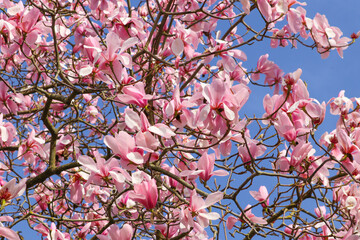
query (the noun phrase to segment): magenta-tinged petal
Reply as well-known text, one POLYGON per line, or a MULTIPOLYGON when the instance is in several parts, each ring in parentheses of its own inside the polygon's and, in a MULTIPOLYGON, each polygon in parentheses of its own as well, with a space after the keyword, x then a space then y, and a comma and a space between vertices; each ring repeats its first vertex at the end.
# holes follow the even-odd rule
POLYGON ((120 150, 118 146, 118 144, 116 140, 113 136, 108 135, 104 137, 104 141, 105 145, 111 149, 115 154, 120 154, 121 151, 120 150))
POLYGON ((116 56, 116 51, 119 49, 120 45, 121 42, 119 37, 118 37, 116 33, 112 32, 108 33, 106 38, 107 48, 107 56, 108 60, 112 61, 116 56))
POLYGON ((229 216, 226 222, 227 229, 230 230, 232 229, 235 224, 235 223, 239 221, 238 218, 237 218, 233 216, 229 216))
POLYGON ((149 131, 143 132, 140 131, 136 134, 135 139, 137 147, 146 151, 151 152, 152 152, 159 147, 160 143, 157 138, 155 138, 149 131))
POLYGON ((16 185, 15 186, 13 192, 12 190, 13 198, 15 198, 20 196, 25 192, 26 188, 26 183, 28 179, 29 178, 24 178, 22 179, 21 179, 19 183, 16 185))
POLYGON ((250 195, 256 200, 261 202, 262 201, 266 200, 268 197, 268 192, 266 187, 264 186, 260 186, 259 191, 250 191, 250 195))

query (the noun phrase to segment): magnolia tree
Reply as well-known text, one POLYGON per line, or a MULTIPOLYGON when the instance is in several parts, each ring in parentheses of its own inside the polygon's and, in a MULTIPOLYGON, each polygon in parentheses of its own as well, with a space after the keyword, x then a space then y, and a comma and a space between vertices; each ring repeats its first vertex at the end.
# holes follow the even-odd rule
POLYGON ((300 78, 302 70, 286 73, 264 52, 255 66, 248 62, 244 48, 257 47, 257 41, 264 41, 272 48, 300 45, 316 49, 325 59, 333 49, 340 55, 358 36, 343 37, 340 29, 330 25, 324 15, 306 16, 306 3, 293 0, 144 0, 140 1, 122 0, 40 0, 16 1, 2 0, 0 19, 0 186, 0 236, 11 240, 22 239, 34 231, 44 239, 98 239, 102 240, 159 239, 257 239, 261 236, 288 239, 360 239, 360 109, 360 99, 348 99, 343 92, 329 101, 330 114, 340 116, 333 132, 314 135, 316 130, 324 121, 327 104, 310 97, 306 85, 300 78), (263 97, 264 115, 251 117, 241 111, 255 85, 263 86, 270 93, 263 97))

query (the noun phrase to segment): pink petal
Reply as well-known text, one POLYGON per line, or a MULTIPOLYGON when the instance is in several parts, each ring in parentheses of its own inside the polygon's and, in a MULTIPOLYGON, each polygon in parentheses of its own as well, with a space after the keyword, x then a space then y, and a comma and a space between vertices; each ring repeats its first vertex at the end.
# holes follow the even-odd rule
POLYGON ((128 224, 124 224, 121 230, 120 231, 120 236, 119 240, 131 240, 133 235, 133 228, 128 224))
POLYGON ((212 175, 219 176, 225 176, 229 175, 228 171, 222 170, 217 170, 213 172, 212 175))
POLYGON ((250 13, 250 1, 248 0, 240 0, 241 4, 242 4, 242 8, 247 15, 250 13))
POLYGON ((267 0, 257 0, 257 2, 259 10, 266 20, 267 21, 269 22, 270 21, 272 12, 271 7, 267 0))
POLYGON ((121 47, 121 51, 123 52, 125 51, 129 48, 133 46, 139 42, 139 40, 135 37, 131 37, 133 38, 130 38, 124 41, 121 47))
POLYGON ((231 121, 235 119, 235 113, 229 108, 228 108, 226 104, 223 104, 225 116, 227 117, 227 119, 231 121))
POLYGON ((159 123, 152 126, 151 126, 147 129, 151 132, 160 136, 167 138, 169 138, 176 135, 169 127, 164 124, 159 123))
POLYGON ((123 65, 127 68, 131 68, 132 66, 132 60, 131 56, 127 53, 123 53, 117 57, 119 58, 119 59, 123 65))
POLYGON ((239 221, 238 218, 237 218, 233 216, 229 216, 226 222, 227 228, 229 230, 231 230, 235 224, 235 223, 239 221))
POLYGON ((139 115, 135 112, 129 108, 126 108, 125 113, 125 123, 129 128, 137 131, 141 129, 141 121, 139 115))
POLYGON ((82 155, 80 157, 79 155, 78 161, 79 163, 90 170, 94 172, 98 172, 98 167, 93 159, 88 156, 82 155))
POLYGON ((205 201, 204 207, 203 205, 200 209, 203 209, 213 205, 223 199, 223 195, 224 195, 223 193, 218 191, 219 192, 216 192, 209 194, 205 201))
POLYGON ((172 42, 171 49, 174 54, 174 55, 178 56, 182 53, 184 49, 184 45, 182 40, 179 38, 176 39, 172 42))
POLYGON ((136 164, 143 164, 144 162, 143 156, 140 153, 136 152, 131 152, 127 154, 126 157, 131 161, 136 164))
POLYGON ((0 236, 6 237, 7 239, 12 240, 20 240, 20 239, 17 233, 14 231, 8 228, 4 227, 0 227, 0 236))

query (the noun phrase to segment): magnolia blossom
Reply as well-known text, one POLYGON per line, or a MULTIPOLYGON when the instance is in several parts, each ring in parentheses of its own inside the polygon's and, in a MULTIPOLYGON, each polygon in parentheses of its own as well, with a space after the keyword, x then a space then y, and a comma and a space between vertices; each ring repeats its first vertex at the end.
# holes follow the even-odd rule
POLYGON ((250 191, 251 196, 255 199, 260 202, 266 201, 266 203, 262 203, 265 205, 262 207, 266 207, 264 206, 269 205, 269 197, 268 199, 269 195, 267 189, 265 186, 260 186, 259 190, 258 192, 254 191, 250 191))
POLYGON ((24 192, 26 188, 26 181, 28 180, 27 178, 23 178, 17 185, 15 177, 8 182, 3 185, 0 190, 0 198, 2 206, 3 208, 4 203, 8 202, 12 199, 21 196, 24 192))
POLYGON ((141 203, 147 209, 152 209, 156 206, 158 198, 158 192, 157 188, 156 181, 155 179, 147 179, 138 184, 134 184, 134 191, 130 192, 129 196, 133 201, 141 203))
POLYGON ((194 227, 193 215, 195 215, 197 220, 198 224, 204 228, 209 225, 209 220, 217 220, 221 216, 216 212, 207 212, 205 208, 209 207, 219 201, 223 199, 223 193, 219 192, 214 192, 216 193, 209 194, 205 201, 199 196, 194 189, 191 194, 189 207, 185 209, 182 209, 181 214, 182 218, 181 219, 181 227, 186 228, 194 227))

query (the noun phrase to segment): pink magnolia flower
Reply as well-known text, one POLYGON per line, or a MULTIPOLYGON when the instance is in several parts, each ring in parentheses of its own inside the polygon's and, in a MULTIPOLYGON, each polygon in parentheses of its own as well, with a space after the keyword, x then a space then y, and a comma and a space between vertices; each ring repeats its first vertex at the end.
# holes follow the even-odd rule
POLYGON ((97 237, 101 240, 130 240, 132 239, 134 230, 133 230, 132 226, 128 224, 124 224, 120 230, 119 227, 116 225, 114 224, 110 226, 107 232, 108 232, 108 235, 97 235, 97 237))
POLYGON ((176 135, 171 129, 171 128, 166 125, 162 123, 157 123, 151 126, 150 125, 146 116, 142 111, 140 114, 140 118, 139 115, 129 108, 128 107, 125 111, 125 122, 127 126, 131 129, 138 131, 147 132, 147 131, 165 138, 169 138, 174 136, 176 135))
POLYGON ((201 157, 198 162, 198 169, 203 171, 199 173, 200 178, 205 181, 207 181, 213 176, 227 176, 229 173, 227 171, 223 170, 219 170, 213 171, 214 169, 215 158, 215 154, 209 154, 209 155, 205 152, 201 157))
POLYGON ((139 82, 133 85, 126 86, 122 89, 123 93, 124 94, 118 94, 115 100, 119 101, 121 103, 138 105, 140 107, 145 107, 147 104, 148 100, 153 98, 153 96, 145 93, 144 84, 143 82, 139 82))
POLYGON ((323 217, 325 219, 329 218, 332 215, 328 213, 327 215, 326 211, 326 207, 325 206, 321 206, 317 208, 316 207, 314 211, 316 212, 315 213, 318 217, 319 218, 323 217))
POLYGON ((36 165, 36 161, 37 157, 35 153, 44 159, 46 158, 47 154, 44 148, 45 140, 40 136, 36 137, 36 135, 35 130, 32 130, 27 139, 25 143, 21 144, 19 148, 18 155, 19 158, 24 157, 28 164, 31 164, 36 165))
POLYGON ((129 193, 129 199, 130 197, 133 201, 141 203, 147 210, 152 209, 155 207, 158 199, 158 192, 157 188, 156 181, 155 179, 147 179, 138 184, 134 184, 134 189, 133 191, 129 193))
POLYGON ((105 159, 101 157, 97 150, 94 154, 96 159, 96 163, 91 157, 85 155, 79 156, 78 161, 80 164, 90 170, 90 175, 87 181, 87 185, 92 183, 97 185, 101 184, 105 184, 110 181, 114 183, 121 192, 122 188, 122 185, 125 181, 125 177, 118 171, 123 171, 119 166, 118 162, 115 158, 111 158, 105 162, 105 159))
POLYGON ((104 118, 102 114, 101 114, 96 106, 95 106, 92 105, 87 107, 85 113, 87 117, 88 118, 90 123, 94 124, 96 121, 100 119, 100 120, 104 121, 104 118))
POLYGON ((119 133, 115 133, 115 137, 114 137, 110 135, 105 136, 104 141, 104 142, 114 153, 116 155, 120 157, 120 163, 122 167, 126 169, 131 170, 135 169, 137 165, 140 165, 144 163, 143 154, 140 150, 136 148, 135 141, 129 134, 124 131, 120 131, 119 133))
MULTIPOLYGON (((285 99, 283 95, 280 95, 276 94, 272 96, 271 97, 268 93, 264 98, 263 100, 263 104, 265 111, 265 115, 264 113, 263 118, 267 118, 271 116, 272 116, 271 120, 275 120, 276 114, 277 116, 277 111, 283 103, 285 99)), ((269 123, 269 120, 263 120, 264 125, 269 123)))
POLYGON ((238 147, 238 149, 239 155, 244 163, 250 163, 252 159, 255 159, 263 154, 266 150, 267 149, 266 146, 259 144, 258 145, 259 141, 246 137, 246 143, 243 144, 238 147), (246 144, 247 144, 247 146, 243 145, 246 144))
POLYGON ((312 147, 311 143, 307 142, 308 143, 303 142, 305 141, 299 140, 298 144, 294 147, 291 155, 290 164, 291 166, 296 167, 302 164, 302 163, 308 156, 312 155, 315 151, 312 147))
POLYGON ((250 14, 250 1, 248 0, 240 0, 241 4, 242 4, 242 8, 243 10, 247 15, 250 14))
POLYGON ((123 66, 126 68, 132 68, 132 59, 130 55, 125 51, 139 42, 136 37, 132 37, 124 41, 120 39, 120 38, 115 32, 111 32, 107 34, 106 39, 107 46, 106 50, 101 53, 102 58, 99 60, 101 61, 99 67, 102 71, 104 71, 115 79, 119 83, 123 83, 123 78, 126 82, 128 80, 122 77, 122 72, 123 66))
POLYGON ((349 136, 345 129, 339 127, 339 125, 336 129, 336 134, 337 144, 336 142, 335 147, 332 151, 332 154, 339 160, 341 160, 343 165, 347 168, 347 170, 353 173, 357 173, 360 166, 360 148, 356 145, 353 143, 353 139, 351 135, 349 136))
POLYGON ((250 89, 246 86, 242 84, 235 85, 231 89, 228 83, 220 79, 215 78, 211 84, 204 87, 203 92, 203 96, 207 101, 211 107, 204 107, 203 110, 204 115, 207 115, 212 110, 216 110, 220 112, 224 112, 225 117, 231 121, 235 119, 237 115, 237 113, 246 102, 248 98, 250 93, 250 89))
POLYGON ((209 220, 216 220, 221 217, 217 212, 213 212, 207 213, 206 209, 222 199, 224 194, 221 192, 216 192, 209 194, 205 201, 197 194, 195 190, 193 190, 190 197, 190 203, 188 208, 182 210, 180 215, 181 217, 181 224, 187 228, 194 227, 193 217, 196 216, 199 225, 204 228, 209 225, 209 220))
POLYGON ((23 178, 17 185, 16 183, 16 179, 14 178, 1 187, 0 192, 1 207, 4 207, 4 203, 5 204, 12 199, 20 196, 23 194, 26 188, 26 184, 27 178, 23 178))
POLYGON ((10 94, 8 93, 9 89, 7 85, 2 80, 0 83, 0 112, 4 114, 8 114, 10 112, 15 114, 18 110, 18 106, 13 96, 13 94, 10 94))
POLYGON ((58 230, 55 224, 55 223, 52 222, 51 225, 50 230, 47 236, 47 239, 65 240, 70 240, 70 235, 67 233, 65 234, 58 230))
POLYGON ((269 205, 269 195, 266 187, 264 186, 260 186, 259 191, 250 191, 251 196, 256 200, 260 202, 262 202, 267 201, 264 203, 262 203, 263 207, 265 207, 269 205))
POLYGON ((300 78, 301 74, 302 74, 302 70, 300 68, 298 69, 292 73, 289 73, 284 76, 283 81, 283 85, 288 87, 289 88, 291 86, 295 85, 300 78))
POLYGON ((295 129, 294 125, 289 118, 287 114, 283 111, 279 111, 277 114, 277 119, 274 123, 274 125, 279 134, 284 137, 287 141, 292 142, 297 138, 298 131, 295 129))
POLYGON ((257 71, 252 74, 252 78, 256 81, 260 79, 260 73, 268 75, 277 75, 273 72, 278 71, 279 67, 272 61, 268 60, 269 55, 267 54, 261 56, 260 57, 257 63, 257 67, 256 69, 257 71))
POLYGON ((338 97, 330 99, 329 104, 330 102, 330 113, 334 115, 342 115, 346 114, 352 109, 353 109, 353 101, 345 96, 345 91, 343 90, 339 92, 338 97))
POLYGON ((155 229, 159 230, 163 236, 167 239, 171 239, 173 236, 179 232, 179 226, 174 225, 170 225, 163 224, 159 225, 155 225, 155 229))

